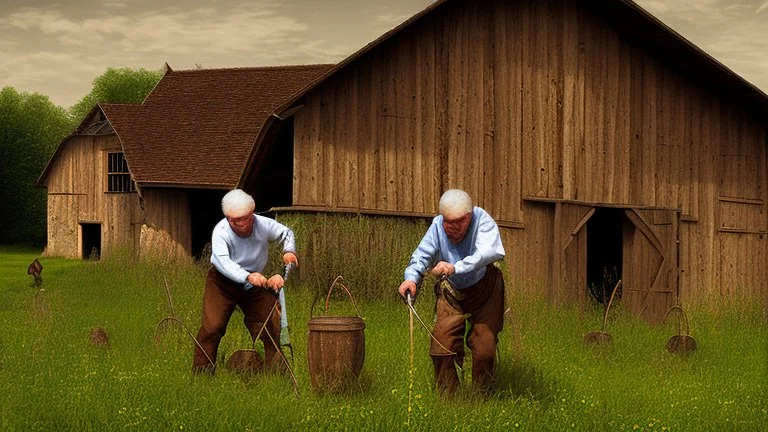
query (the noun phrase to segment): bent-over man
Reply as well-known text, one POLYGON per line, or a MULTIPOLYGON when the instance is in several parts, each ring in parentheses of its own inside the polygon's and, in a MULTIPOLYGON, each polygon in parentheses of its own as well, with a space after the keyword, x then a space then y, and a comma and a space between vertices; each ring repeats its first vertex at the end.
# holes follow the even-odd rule
POLYGON ((261 336, 265 349, 265 363, 268 368, 279 367, 280 357, 277 353, 277 348, 266 334, 267 330, 275 341, 279 341, 280 329, 279 307, 272 316, 268 316, 278 297, 268 289, 277 292, 285 283, 278 273, 267 279, 262 273, 268 259, 269 242, 277 242, 282 244, 284 264, 298 263, 295 253, 295 241, 293 231, 272 219, 254 214, 255 203, 252 197, 239 188, 225 194, 221 203, 225 217, 213 228, 211 262, 214 266, 209 270, 205 284, 201 326, 196 338, 203 350, 196 345, 193 360, 193 371, 213 374, 219 344, 226 331, 228 322, 236 306, 240 307, 244 316, 244 323, 254 339, 264 322, 269 320, 261 336))
POLYGON ((432 340, 430 350, 434 366, 436 386, 441 394, 455 393, 460 383, 454 361, 459 366, 463 365, 465 325, 468 320, 470 327, 467 343, 472 355, 472 374, 473 388, 476 392, 485 393, 489 390, 494 374, 494 364, 498 333, 503 329, 504 285, 502 272, 492 264, 505 256, 498 227, 492 217, 480 207, 473 207, 470 196, 462 190, 452 189, 445 192, 440 199, 439 205, 440 215, 434 218, 427 232, 414 252, 404 274, 404 280, 399 288, 400 295, 405 296, 408 291, 414 297, 425 273, 430 267, 434 276, 447 277, 447 281, 439 282, 435 285, 437 321, 433 333, 436 340, 432 340))

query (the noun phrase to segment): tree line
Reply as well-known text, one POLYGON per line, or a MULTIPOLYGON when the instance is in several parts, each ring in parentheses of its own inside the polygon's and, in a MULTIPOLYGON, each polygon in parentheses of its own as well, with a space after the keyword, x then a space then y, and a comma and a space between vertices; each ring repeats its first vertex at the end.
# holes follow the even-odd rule
POLYGON ((108 68, 103 74, 94 79, 92 90, 71 107, 65 109, 53 103, 48 96, 38 93, 21 92, 7 85, 0 90, 0 244, 21 244, 39 247, 46 244, 47 199, 45 189, 36 187, 35 183, 61 141, 70 135, 88 113, 98 103, 141 103, 162 77, 162 70, 155 70, 123 68, 108 68))

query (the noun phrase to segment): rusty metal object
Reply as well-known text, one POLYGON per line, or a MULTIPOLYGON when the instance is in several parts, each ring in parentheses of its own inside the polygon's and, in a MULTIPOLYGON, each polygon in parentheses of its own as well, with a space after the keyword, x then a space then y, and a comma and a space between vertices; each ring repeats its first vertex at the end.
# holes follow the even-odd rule
POLYGON ((28 267, 27 272, 28 275, 32 275, 34 278, 33 287, 38 287, 42 284, 42 280, 41 273, 43 269, 42 265, 36 257, 28 267))

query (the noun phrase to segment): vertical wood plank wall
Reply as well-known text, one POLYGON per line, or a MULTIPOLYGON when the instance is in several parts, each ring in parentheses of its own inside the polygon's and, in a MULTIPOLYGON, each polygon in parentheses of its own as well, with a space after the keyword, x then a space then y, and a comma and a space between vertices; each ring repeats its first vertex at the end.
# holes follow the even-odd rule
POLYGON ((524 200, 528 197, 546 198, 682 209, 681 240, 681 294, 684 298, 697 293, 766 293, 766 126, 733 105, 664 66, 658 59, 624 41, 614 29, 574 3, 561 0, 509 2, 508 1, 448 2, 345 67, 307 95, 305 107, 295 116, 294 205, 436 213, 439 194, 452 186, 465 189, 500 222, 520 222, 525 229, 503 229, 512 274, 532 282, 546 279, 553 208, 524 200))
POLYGON ((104 193, 106 182, 106 160, 105 153, 110 150, 120 151, 121 147, 115 135, 103 135, 99 136, 73 136, 62 147, 47 178, 48 200, 48 243, 46 253, 50 255, 77 258, 82 257, 78 245, 78 223, 83 222, 101 224, 101 249, 103 255, 111 249, 122 245, 129 248, 135 247, 138 240, 138 230, 136 222, 141 216, 138 195, 134 193, 104 193))
POLYGON ((167 188, 143 188, 143 197, 145 204, 145 226, 141 227, 140 249, 142 254, 151 253, 161 253, 170 256, 182 257, 191 255, 191 215, 187 190, 167 188))

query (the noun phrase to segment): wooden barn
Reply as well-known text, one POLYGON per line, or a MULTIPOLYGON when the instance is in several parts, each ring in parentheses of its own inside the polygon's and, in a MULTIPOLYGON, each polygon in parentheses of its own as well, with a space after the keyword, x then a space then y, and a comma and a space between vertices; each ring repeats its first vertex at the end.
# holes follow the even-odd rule
POLYGON ((239 184, 252 192, 260 189, 267 162, 292 165, 293 189, 280 210, 422 217, 436 215, 439 196, 447 188, 463 188, 500 224, 507 252, 508 282, 542 287, 555 302, 582 306, 590 294, 602 299, 621 278, 623 299, 634 313, 657 322, 674 303, 707 296, 765 298, 768 262, 766 247, 766 162, 768 99, 766 95, 629 0, 571 1, 443 0, 434 4, 352 55, 279 107, 262 128, 239 184), (274 153, 287 141, 275 137, 287 130, 292 134, 292 152, 274 153))
MULTIPOLYGON (((119 247, 144 254, 153 249, 175 256, 198 255, 210 240, 212 228, 222 217, 220 200, 224 193, 235 186, 262 125, 276 107, 309 83, 330 69, 331 65, 300 66, 174 71, 168 68, 160 81, 141 105, 98 104, 73 133, 61 142, 39 179, 37 184, 48 189, 48 240, 46 255, 87 258, 96 250, 102 257, 119 247)), ((263 195, 274 193, 284 195, 291 190, 289 181, 279 182, 255 198, 264 202, 263 195)), ((268 177, 280 175, 283 166, 273 165, 263 173, 268 177)))

